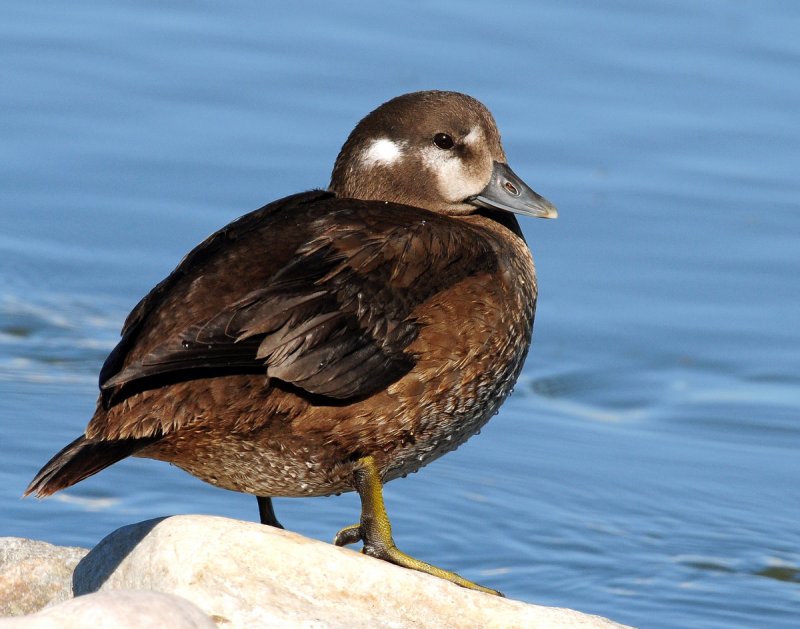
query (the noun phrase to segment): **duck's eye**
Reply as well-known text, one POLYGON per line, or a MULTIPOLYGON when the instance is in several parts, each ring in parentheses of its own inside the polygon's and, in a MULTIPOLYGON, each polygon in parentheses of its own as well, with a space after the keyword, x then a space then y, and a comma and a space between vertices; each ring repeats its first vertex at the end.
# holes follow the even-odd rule
POLYGON ((439 148, 444 150, 448 150, 454 147, 454 142, 451 136, 445 133, 437 133, 433 139, 434 144, 439 148))

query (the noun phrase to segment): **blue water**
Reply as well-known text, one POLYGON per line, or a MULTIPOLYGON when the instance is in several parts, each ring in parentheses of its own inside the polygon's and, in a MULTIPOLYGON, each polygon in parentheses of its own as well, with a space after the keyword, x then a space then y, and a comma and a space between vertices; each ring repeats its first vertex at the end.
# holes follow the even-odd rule
MULTIPOLYGON (((800 3, 732 0, 371 3, 58 2, 6 0, 0 10, 0 533, 89 546, 120 525, 166 514, 201 512, 255 520, 254 499, 212 488, 163 463, 128 460, 45 502, 18 499, 29 479, 56 450, 81 432, 94 407, 97 373, 130 307, 198 241, 240 214, 286 194, 326 184, 337 149, 360 116, 396 94, 426 88, 455 89, 475 95, 493 109, 513 168, 561 209, 558 222, 526 220, 523 227, 536 257, 541 291, 533 350, 514 395, 479 437, 410 478, 387 485, 387 501, 400 548, 525 601, 576 608, 642 627, 797 627, 800 621, 800 3)), ((348 497, 276 501, 277 514, 288 528, 325 540, 358 516, 357 499, 348 497)))

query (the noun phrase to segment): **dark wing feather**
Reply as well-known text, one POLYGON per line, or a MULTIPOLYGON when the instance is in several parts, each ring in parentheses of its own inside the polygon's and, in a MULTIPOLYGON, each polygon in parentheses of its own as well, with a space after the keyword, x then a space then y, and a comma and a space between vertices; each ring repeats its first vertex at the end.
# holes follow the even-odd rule
MULTIPOLYGON (((152 315, 160 310, 172 295, 183 293, 182 285, 193 280, 199 270, 218 260, 227 258, 225 251, 236 248, 236 244, 255 234, 275 220, 276 215, 297 211, 323 200, 333 198, 332 193, 318 190, 283 198, 242 216, 211 235, 189 252, 172 272, 137 303, 124 322, 119 342, 106 359, 98 376, 101 388, 130 362, 131 355, 140 344, 143 328, 152 327, 152 315)), ((158 328, 157 333, 165 332, 158 328)))
POLYGON ((340 399, 370 395, 409 372, 415 359, 405 351, 420 329, 411 312, 432 295, 476 270, 492 270, 496 260, 488 242, 470 229, 453 229, 453 220, 410 207, 387 205, 377 214, 373 204, 343 199, 325 199, 300 211, 303 236, 291 257, 266 279, 239 298, 219 305, 216 311, 200 320, 190 321, 147 349, 137 360, 130 360, 113 375, 108 374, 102 388, 112 393, 138 381, 183 373, 190 378, 195 371, 222 373, 232 369, 260 371, 314 394, 340 399))

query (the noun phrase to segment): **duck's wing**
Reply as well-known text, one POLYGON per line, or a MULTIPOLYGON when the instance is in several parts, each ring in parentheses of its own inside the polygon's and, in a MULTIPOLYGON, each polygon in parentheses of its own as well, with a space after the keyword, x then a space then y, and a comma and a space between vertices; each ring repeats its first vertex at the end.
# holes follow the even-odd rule
MULTIPOLYGON (((112 374, 107 373, 101 387, 111 403, 128 389, 140 390, 168 382, 242 371, 260 372, 311 393, 340 400, 370 395, 409 372, 416 358, 406 351, 419 332, 418 311, 431 296, 471 274, 496 268, 495 252, 480 232, 450 219, 410 207, 387 204, 376 211, 375 204, 345 199, 328 198, 296 209, 292 225, 303 234, 291 253, 268 278, 256 272, 257 284, 222 303, 212 289, 222 281, 195 282, 194 290, 185 294, 192 300, 217 301, 216 307, 195 318, 177 317, 180 322, 155 342, 148 340, 146 351, 136 351, 135 341, 127 353, 134 355, 112 374)), ((156 305, 136 325, 147 328, 149 318, 165 319, 156 305)), ((281 238, 281 233, 264 232, 271 238, 281 238)), ((160 302, 179 303, 161 295, 160 302)), ((223 274, 225 266, 214 266, 223 274)))
POLYGON ((259 271, 263 277, 271 276, 296 245, 288 238, 270 243, 274 246, 263 251, 247 251, 250 243, 270 240, 262 233, 279 223, 280 216, 295 213, 302 214, 305 208, 332 198, 333 194, 323 191, 312 191, 283 198, 239 218, 211 235, 186 254, 177 267, 141 299, 126 318, 121 333, 121 339, 106 359, 99 374, 99 385, 108 393, 107 383, 152 348, 184 328, 188 322, 207 317, 218 309, 228 300, 236 300, 249 291, 249 275, 256 276, 259 271))

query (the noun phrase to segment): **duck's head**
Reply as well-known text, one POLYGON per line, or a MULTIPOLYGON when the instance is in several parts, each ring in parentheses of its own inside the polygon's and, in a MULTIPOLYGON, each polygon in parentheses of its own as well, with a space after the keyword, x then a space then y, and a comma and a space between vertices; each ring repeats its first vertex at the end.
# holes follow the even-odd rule
POLYGON ((527 185, 508 166, 496 124, 489 110, 474 98, 457 92, 424 91, 402 95, 385 103, 362 119, 348 137, 335 163, 330 189, 341 197, 401 203, 451 215, 471 214, 479 207, 493 208, 535 217, 556 218, 556 208, 527 185))

